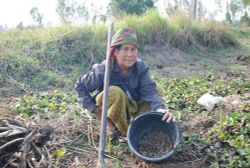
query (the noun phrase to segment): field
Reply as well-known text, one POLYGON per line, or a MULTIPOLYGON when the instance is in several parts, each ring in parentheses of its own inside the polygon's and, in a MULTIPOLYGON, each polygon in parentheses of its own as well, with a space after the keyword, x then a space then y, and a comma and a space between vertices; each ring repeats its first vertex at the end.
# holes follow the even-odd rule
MULTIPOLYGON (((141 40, 139 48, 141 57, 150 67, 152 76, 163 88, 163 99, 169 109, 176 117, 181 130, 181 143, 172 158, 160 163, 149 163, 135 156, 128 148, 127 143, 123 141, 116 145, 112 145, 107 137, 105 162, 108 167, 123 168, 150 168, 173 167, 188 168, 209 167, 214 168, 218 167, 237 168, 250 167, 250 123, 250 33, 249 28, 228 27, 224 28, 214 23, 203 22, 199 24, 193 21, 191 25, 185 25, 183 21, 179 21, 182 17, 166 21, 152 13, 141 18, 128 17, 126 21, 116 23, 117 27, 131 26, 138 30, 141 40), (212 111, 208 111, 202 106, 197 103, 198 98, 208 92, 215 96, 222 96, 224 101, 214 107, 212 111), (214 29, 208 28, 211 23, 211 27, 218 26, 214 29)), ((46 165, 52 167, 91 167, 95 167, 98 160, 99 137, 100 131, 95 118, 78 104, 73 85, 78 76, 88 70, 92 64, 103 60, 105 53, 105 43, 97 43, 105 39, 106 26, 100 25, 95 27, 71 28, 67 27, 44 30, 25 30, 21 32, 14 30, 1 34, 0 46, 1 50, 0 61, 0 115, 0 149, 1 167, 15 167, 15 164, 22 164, 28 167, 42 167, 46 165), (20 34, 17 41, 11 40, 16 34, 20 34), (31 38, 27 38, 26 33, 32 33, 31 38), (12 133, 6 134, 6 130, 12 133), (20 144, 23 148, 19 149, 20 144)))

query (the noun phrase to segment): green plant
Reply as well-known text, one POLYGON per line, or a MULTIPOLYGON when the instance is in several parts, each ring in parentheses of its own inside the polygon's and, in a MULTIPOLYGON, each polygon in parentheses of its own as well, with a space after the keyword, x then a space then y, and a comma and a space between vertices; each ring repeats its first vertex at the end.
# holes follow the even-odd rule
POLYGON ((58 149, 54 151, 54 156, 56 159, 56 166, 58 166, 59 160, 65 155, 66 151, 67 150, 60 150, 58 149))
POLYGON ((173 111, 180 119, 186 114, 184 113, 193 112, 197 112, 201 110, 201 106, 197 104, 197 101, 204 93, 209 92, 215 96, 226 96, 236 94, 242 94, 247 92, 250 88, 244 87, 245 83, 239 80, 230 80, 230 81, 222 79, 217 79, 213 74, 208 74, 207 77, 199 77, 177 78, 160 78, 160 79, 156 77, 156 80, 163 86, 164 90, 164 94, 163 98, 165 102, 167 107, 173 111))
POLYGON ((80 111, 80 108, 76 99, 76 95, 74 94, 68 94, 62 91, 58 90, 53 91, 37 93, 34 93, 30 95, 25 95, 21 98, 17 98, 14 104, 15 104, 13 111, 19 113, 24 117, 31 117, 34 115, 40 115, 41 119, 50 119, 60 115, 67 112, 67 111, 71 111, 72 113, 76 113, 80 111))
POLYGON ((229 116, 225 116, 221 115, 219 122, 213 128, 210 132, 210 137, 209 138, 213 144, 217 143, 218 145, 213 150, 213 154, 212 156, 214 160, 212 165, 217 165, 220 167, 225 167, 234 168, 238 167, 241 168, 250 166, 250 144, 249 140, 250 130, 250 112, 234 112, 229 116))

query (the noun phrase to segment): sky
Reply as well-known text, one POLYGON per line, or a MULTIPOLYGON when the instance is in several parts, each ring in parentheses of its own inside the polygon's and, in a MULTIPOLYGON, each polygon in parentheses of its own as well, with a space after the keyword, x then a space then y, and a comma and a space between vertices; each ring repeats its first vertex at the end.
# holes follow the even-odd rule
MULTIPOLYGON (((22 22, 24 26, 31 25, 33 23, 30 13, 31 8, 36 7, 38 8, 39 13, 43 14, 43 23, 46 25, 55 25, 59 24, 59 18, 56 13, 57 0, 0 0, 0 25, 5 26, 6 24, 8 28, 14 27, 20 23, 21 22, 22 22)), ((82 2, 93 3, 97 8, 102 6, 104 9, 107 4, 110 0, 76 0, 74 1, 82 2)), ((202 0, 204 5, 205 6, 209 9, 213 9, 214 7, 214 0, 202 0)), ((164 4, 164 0, 158 0, 157 4, 158 8, 162 6, 164 4)))
MULTIPOLYGON (((30 14, 30 10, 34 7, 38 8, 39 13, 43 14, 43 22, 47 25, 55 25, 59 23, 59 18, 56 13, 57 0, 0 0, 0 25, 6 25, 9 27, 14 27, 21 22, 25 25, 29 25, 33 23, 33 22, 32 18, 30 14)), ((105 6, 106 3, 107 5, 108 0, 74 0, 78 2, 83 2, 92 3, 97 7, 105 6)))
POLYGON ((33 22, 30 13, 30 11, 32 7, 37 7, 39 12, 43 14, 44 16, 44 20, 48 23, 58 22, 58 17, 57 17, 55 12, 55 8, 57 1, 58 0, 0 0, 0 25, 5 25, 5 24, 9 27, 11 27, 15 26, 21 22, 25 25, 28 25, 33 22))

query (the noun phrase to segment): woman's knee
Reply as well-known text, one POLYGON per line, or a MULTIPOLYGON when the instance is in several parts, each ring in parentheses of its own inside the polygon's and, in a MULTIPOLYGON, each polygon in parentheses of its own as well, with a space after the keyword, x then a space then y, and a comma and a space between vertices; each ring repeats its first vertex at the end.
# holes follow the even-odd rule
MULTIPOLYGON (((120 87, 116 86, 110 86, 109 89, 109 102, 111 102, 121 99, 123 97, 127 95, 125 93, 120 87)), ((98 105, 101 104, 103 97, 104 92, 103 91, 97 95, 96 100, 96 101, 98 105)))
POLYGON ((116 86, 110 86, 109 89, 109 101, 113 102, 111 101, 116 101, 120 99, 125 98, 126 94, 125 93, 120 87, 116 86))

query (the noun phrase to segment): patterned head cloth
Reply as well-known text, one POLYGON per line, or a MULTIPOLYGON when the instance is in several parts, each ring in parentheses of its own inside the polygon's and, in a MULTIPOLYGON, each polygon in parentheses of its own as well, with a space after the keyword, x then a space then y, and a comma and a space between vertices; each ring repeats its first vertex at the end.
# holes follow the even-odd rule
POLYGON ((131 28, 124 28, 119 30, 114 34, 112 38, 112 42, 110 48, 110 52, 109 50, 110 56, 113 60, 115 56, 113 55, 115 48, 115 46, 119 45, 128 44, 132 44, 136 45, 137 43, 137 36, 135 31, 131 28))

